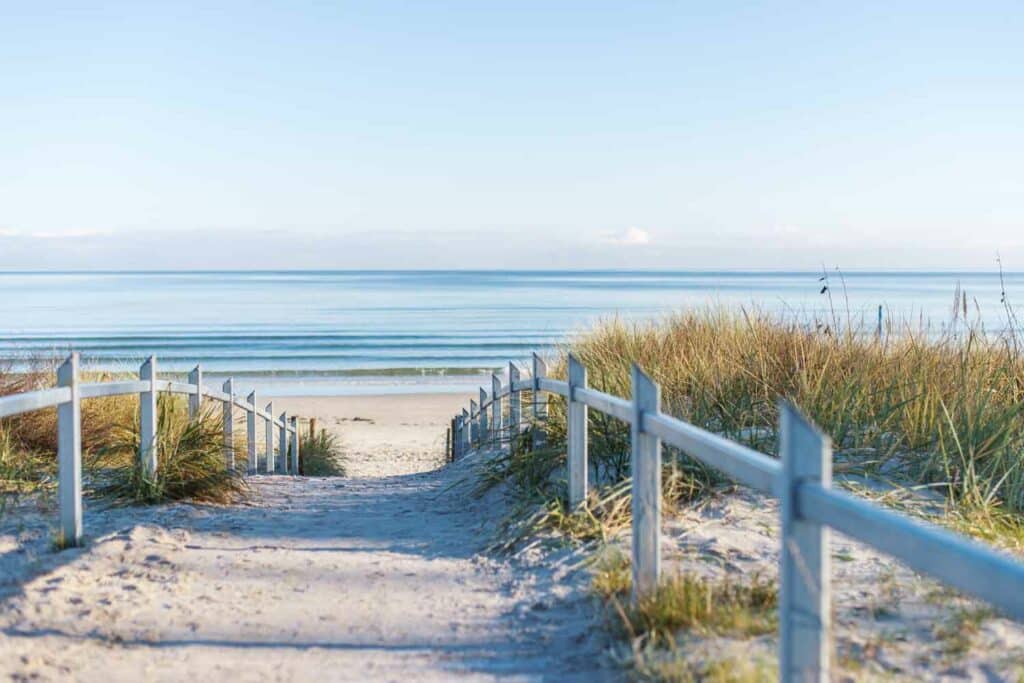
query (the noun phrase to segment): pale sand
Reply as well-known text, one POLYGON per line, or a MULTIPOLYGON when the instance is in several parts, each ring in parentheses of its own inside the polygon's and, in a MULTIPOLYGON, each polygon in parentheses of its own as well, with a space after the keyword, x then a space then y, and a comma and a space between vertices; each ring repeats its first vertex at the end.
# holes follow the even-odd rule
POLYGON ((415 473, 437 468, 444 460, 446 430, 452 417, 469 403, 469 396, 460 394, 417 394, 405 395, 326 397, 286 397, 273 399, 275 412, 285 411, 302 417, 304 425, 306 418, 317 418, 317 429, 325 428, 339 436, 346 455, 349 475, 355 477, 415 473))
POLYGON ((422 472, 442 460, 444 426, 462 399, 456 396, 276 400, 275 408, 317 415, 327 428, 339 430, 351 452, 354 478, 318 479, 271 476, 252 477, 255 495, 250 504, 222 507, 178 504, 153 507, 101 510, 91 503, 85 514, 88 547, 53 554, 48 547, 54 513, 25 500, 0 521, 0 677, 16 680, 83 680, 87 681, 186 680, 280 681, 291 680, 402 681, 483 680, 600 680, 608 676, 599 656, 604 646, 592 603, 580 589, 584 573, 523 559, 498 559, 480 553, 502 511, 495 495, 482 499, 471 495, 472 457, 442 469, 422 472))

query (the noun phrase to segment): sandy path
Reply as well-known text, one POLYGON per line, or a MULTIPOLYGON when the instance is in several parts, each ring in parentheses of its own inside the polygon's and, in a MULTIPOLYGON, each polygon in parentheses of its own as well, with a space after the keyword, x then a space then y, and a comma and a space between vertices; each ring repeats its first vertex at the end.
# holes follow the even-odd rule
POLYGON ((52 553, 44 550, 46 525, 50 519, 24 510, 10 511, 0 528, 0 570, 12 573, 0 587, 0 663, 0 677, 18 680, 387 680, 600 680, 593 607, 543 565, 530 567, 477 553, 488 534, 480 527, 496 517, 486 503, 467 494, 468 465, 461 463, 440 470, 408 475, 342 479, 298 479, 282 476, 253 477, 255 496, 249 505, 225 507, 178 505, 87 512, 87 528, 94 539, 86 549, 52 553), (39 556, 23 562, 26 547, 39 556), (24 583, 13 574, 35 575, 24 583))
POLYGON ((469 395, 451 394, 416 394, 410 395, 324 397, 286 397, 274 398, 275 409, 317 420, 317 428, 324 428, 339 436, 347 456, 349 474, 354 477, 379 476, 420 472, 436 468, 444 462, 445 432, 453 415, 469 403, 469 395))

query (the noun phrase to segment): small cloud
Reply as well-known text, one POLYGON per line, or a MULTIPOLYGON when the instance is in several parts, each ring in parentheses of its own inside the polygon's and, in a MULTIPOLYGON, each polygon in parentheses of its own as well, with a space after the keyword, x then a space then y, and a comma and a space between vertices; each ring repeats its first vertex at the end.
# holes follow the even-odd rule
POLYGON ((630 227, 621 233, 611 234, 606 234, 604 238, 605 242, 621 246, 639 246, 646 245, 651 243, 651 236, 648 231, 635 227, 630 227))

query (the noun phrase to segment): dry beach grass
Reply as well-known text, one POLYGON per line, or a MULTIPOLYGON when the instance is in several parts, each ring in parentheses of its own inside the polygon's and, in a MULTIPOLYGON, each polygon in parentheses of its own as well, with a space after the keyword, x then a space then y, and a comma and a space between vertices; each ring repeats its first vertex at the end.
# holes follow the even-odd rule
MULTIPOLYGON (((767 453, 776 453, 776 399, 784 396, 810 415, 834 440, 837 484, 1016 552, 1023 551, 1024 359, 1015 332, 987 331, 967 320, 966 298, 958 294, 955 315, 943 326, 891 322, 881 334, 833 314, 821 320, 717 309, 688 311, 648 325, 611 320, 574 338, 552 362, 555 376, 565 378, 565 354, 572 352, 588 370, 589 386, 620 396, 630 396, 630 366, 637 361, 662 387, 663 411, 767 453)), ((740 625, 758 621, 741 600, 728 603, 743 617, 724 630, 716 618, 678 620, 670 605, 691 606, 693 595, 709 595, 757 593, 753 575, 772 582, 778 562, 775 503, 759 497, 752 499, 715 471, 670 448, 665 448, 663 481, 666 510, 666 579, 656 602, 636 611, 622 603, 622 566, 598 569, 594 586, 608 603, 609 623, 630 644, 620 656, 635 675, 660 680, 755 680, 772 676, 774 634, 755 634, 740 625), (728 529, 707 512, 730 509, 728 529), (694 536, 703 540, 699 549, 690 546, 694 536), (759 655, 753 667, 746 650, 759 655)), ((837 607, 839 672, 848 677, 915 679, 990 674, 1013 678, 1023 670, 1024 631, 992 610, 928 582, 859 544, 843 543, 837 572, 848 584, 837 607), (889 586, 888 604, 872 607, 878 585, 889 586)), ((589 455, 594 487, 584 508, 566 508, 564 401, 552 398, 547 447, 533 452, 527 439, 481 465, 481 491, 504 486, 515 502, 497 547, 507 550, 535 544, 538 537, 575 540, 594 558, 630 543, 625 530, 630 521, 628 427, 592 410, 589 419, 589 455)))

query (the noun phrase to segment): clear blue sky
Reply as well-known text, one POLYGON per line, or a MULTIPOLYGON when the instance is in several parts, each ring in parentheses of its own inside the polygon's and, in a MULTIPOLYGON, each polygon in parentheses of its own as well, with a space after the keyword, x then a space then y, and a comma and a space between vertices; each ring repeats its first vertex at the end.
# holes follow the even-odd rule
POLYGON ((1024 2, 911 2, 885 3, 477 2, 262 3, 0 3, 0 268, 223 267, 553 267, 814 268, 823 263, 849 268, 992 268, 997 249, 1010 269, 1024 269, 1024 2))

